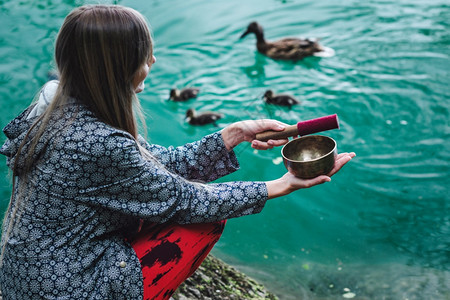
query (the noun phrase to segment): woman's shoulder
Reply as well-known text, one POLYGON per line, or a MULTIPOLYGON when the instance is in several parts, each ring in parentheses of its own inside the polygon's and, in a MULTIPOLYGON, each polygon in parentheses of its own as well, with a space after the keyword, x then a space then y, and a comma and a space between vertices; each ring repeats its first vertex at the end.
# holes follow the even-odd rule
POLYGON ((128 133, 122 130, 110 126, 94 117, 91 113, 87 112, 86 113, 79 111, 77 117, 69 124, 59 130, 54 131, 49 144, 48 153, 51 157, 66 157, 77 160, 77 164, 91 163, 100 163, 102 168, 110 167, 133 160, 134 161, 140 153, 136 140, 128 133))
POLYGON ((69 145, 78 145, 86 150, 91 149, 110 148, 122 147, 126 145, 135 147, 136 142, 133 136, 129 133, 123 130, 114 127, 97 118, 90 110, 83 105, 74 102, 63 107, 63 116, 56 117, 54 121, 52 133, 53 139, 62 147, 69 145))
POLYGON ((75 101, 70 102, 61 109, 61 113, 53 116, 55 122, 61 121, 61 126, 69 128, 72 130, 86 131, 89 134, 94 134, 103 136, 114 135, 121 135, 128 136, 132 137, 128 132, 112 126, 108 124, 100 119, 90 110, 86 106, 75 101))

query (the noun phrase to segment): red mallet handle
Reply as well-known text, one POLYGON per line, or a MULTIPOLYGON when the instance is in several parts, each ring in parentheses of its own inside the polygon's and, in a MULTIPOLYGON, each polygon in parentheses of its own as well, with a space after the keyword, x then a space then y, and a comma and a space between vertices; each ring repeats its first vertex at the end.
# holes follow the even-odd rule
POLYGON ((310 120, 299 122, 295 125, 291 125, 286 127, 283 131, 273 131, 271 130, 256 134, 256 139, 262 141, 266 141, 270 139, 283 139, 294 136, 299 135, 301 136, 323 131, 339 128, 338 118, 336 114, 331 115, 310 120))

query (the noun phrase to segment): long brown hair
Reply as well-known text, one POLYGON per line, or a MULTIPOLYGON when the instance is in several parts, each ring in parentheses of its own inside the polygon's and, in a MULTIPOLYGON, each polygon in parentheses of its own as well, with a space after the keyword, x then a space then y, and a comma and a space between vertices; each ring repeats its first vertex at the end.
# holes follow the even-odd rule
POLYGON ((137 137, 136 119, 134 116, 132 106, 135 93, 132 83, 138 69, 152 57, 152 43, 149 31, 145 21, 139 13, 132 9, 119 6, 98 6, 84 6, 73 11, 67 16, 58 35, 55 48, 55 58, 60 76, 60 85, 66 96, 75 98, 87 105, 96 115, 100 119, 110 125, 126 131, 137 137))
POLYGON ((51 117, 61 112, 61 108, 71 99, 85 105, 95 114, 97 118, 109 125, 128 132, 136 139, 138 135, 137 122, 135 113, 140 114, 140 106, 134 90, 133 79, 144 64, 152 62, 153 44, 148 26, 143 16, 138 12, 130 8, 114 5, 87 5, 75 9, 67 15, 58 34, 55 46, 55 59, 59 75, 60 82, 53 100, 44 113, 39 117, 28 131, 18 150, 13 168, 13 189, 9 206, 3 225, 2 250, 0 261, 1 266, 6 242, 14 226, 18 221, 24 206, 24 201, 27 197, 26 192, 21 189, 27 179, 27 175, 35 162, 32 154, 45 131, 51 117), (25 163, 18 172, 18 160, 25 163), (30 146, 25 152, 24 145, 30 142, 30 146), (18 187, 15 180, 18 175, 19 181, 18 187))

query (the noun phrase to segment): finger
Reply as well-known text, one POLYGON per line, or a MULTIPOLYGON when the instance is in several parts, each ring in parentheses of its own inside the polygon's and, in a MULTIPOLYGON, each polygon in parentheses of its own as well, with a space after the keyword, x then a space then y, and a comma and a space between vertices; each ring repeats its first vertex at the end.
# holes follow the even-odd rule
POLYGON ((265 142, 262 142, 257 140, 253 140, 251 144, 251 147, 257 150, 263 150, 272 149, 274 146, 265 142))
POLYGON ((288 139, 274 140, 271 139, 267 141, 267 144, 273 147, 281 146, 286 144, 289 140, 288 139))
POLYGON ((251 143, 251 147, 257 150, 267 150, 269 146, 268 147, 267 143, 264 143, 257 140, 253 140, 251 143))
POLYGON ((335 162, 333 169, 328 173, 328 176, 331 176, 338 172, 342 167, 352 159, 355 155, 353 152, 351 153, 342 153, 337 156, 335 162))
POLYGON ((308 188, 325 183, 331 181, 331 177, 325 175, 321 175, 316 177, 315 178, 303 180, 303 182, 302 184, 304 188, 308 188))
POLYGON ((342 157, 347 155, 351 157, 352 158, 356 156, 357 155, 353 152, 342 152, 344 153, 339 153, 337 156, 337 158, 342 157))
POLYGON ((267 124, 272 123, 272 124, 276 124, 284 126, 289 126, 289 124, 282 122, 278 120, 272 119, 261 119, 261 121, 267 124))
POLYGON ((260 130, 264 131, 269 130, 280 131, 284 130, 285 127, 289 125, 279 121, 270 119, 262 119, 258 121, 257 122, 257 123, 259 126, 258 132, 260 130))
POLYGON ((268 140, 267 142, 263 142, 258 140, 253 140, 252 143, 252 147, 256 149, 263 150, 272 149, 272 148, 284 145, 290 140, 286 139, 281 139, 279 140, 268 140))

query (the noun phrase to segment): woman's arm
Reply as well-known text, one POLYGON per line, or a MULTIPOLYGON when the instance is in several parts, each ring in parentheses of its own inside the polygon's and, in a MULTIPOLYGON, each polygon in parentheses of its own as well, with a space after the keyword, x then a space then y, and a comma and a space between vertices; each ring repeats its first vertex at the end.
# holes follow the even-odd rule
MULTIPOLYGON (((267 182, 234 182, 207 184, 194 183, 168 171, 155 159, 148 160, 143 157, 134 139, 129 135, 119 131, 115 131, 104 126, 99 127, 97 133, 86 139, 81 147, 69 147, 69 143, 51 142, 51 153, 59 153, 63 150, 65 155, 58 158, 59 172, 50 172, 52 187, 44 186, 46 181, 41 182, 42 188, 62 191, 61 197, 95 206, 101 207, 154 222, 164 222, 170 220, 181 223, 193 223, 210 222, 257 213, 261 211, 269 197, 273 198, 285 195, 295 190, 315 185, 329 180, 329 176, 322 176, 309 180, 301 180, 288 173, 279 179, 267 182), (61 174, 71 174, 67 177, 60 178, 61 174), (62 185, 57 190, 56 185, 62 185)), ((334 168, 328 175, 332 175, 355 155, 351 153, 339 155, 334 168)), ((69 139, 76 139, 77 135, 69 134, 69 139)), ((56 138, 66 140, 63 135, 56 138)))
POLYGON ((169 146, 167 148, 159 145, 149 144, 141 137, 139 139, 140 144, 143 146, 169 170, 189 180, 199 180, 205 182, 210 182, 229 174, 239 169, 239 163, 233 151, 228 151, 221 136, 220 131, 206 136, 200 140, 192 143, 188 143, 182 146, 177 147, 169 146))
POLYGON ((274 120, 264 119, 262 120, 250 120, 233 123, 225 128, 221 131, 206 136, 199 141, 176 147, 171 146, 166 148, 158 145, 149 145, 141 136, 139 139, 140 144, 144 147, 171 171, 189 180, 200 180, 206 182, 210 182, 229 174, 239 169, 239 164, 235 155, 232 149, 243 141, 251 142, 253 148, 261 150, 268 149, 285 144, 288 140, 271 140, 264 142, 255 140, 256 134, 267 130, 283 130, 287 124, 274 120))
MULTIPOLYGON (((67 147, 68 143, 52 143, 52 153, 60 153, 62 149, 67 154, 58 158, 58 162, 61 166, 58 172, 52 172, 52 189, 64 192, 59 196, 71 201, 75 201, 108 210, 158 223, 170 220, 179 223, 207 223, 257 213, 262 210, 267 200, 267 188, 265 182, 244 182, 236 181, 223 183, 205 184, 190 181, 168 170, 155 158, 144 158, 133 137, 122 132, 111 130, 108 135, 106 130, 102 130, 98 135, 94 135, 81 147, 67 147), (59 179, 60 174, 71 174, 63 179, 59 179), (70 189, 63 187, 68 185, 70 189)), ((57 137, 65 141, 65 137, 57 137)), ((46 190, 51 187, 43 186, 46 190)), ((73 138, 73 134, 68 137, 73 138)))

